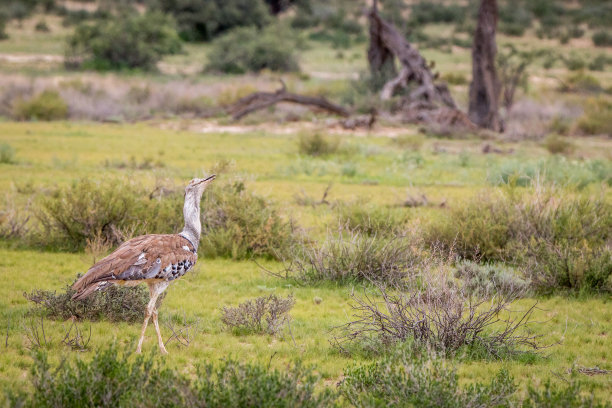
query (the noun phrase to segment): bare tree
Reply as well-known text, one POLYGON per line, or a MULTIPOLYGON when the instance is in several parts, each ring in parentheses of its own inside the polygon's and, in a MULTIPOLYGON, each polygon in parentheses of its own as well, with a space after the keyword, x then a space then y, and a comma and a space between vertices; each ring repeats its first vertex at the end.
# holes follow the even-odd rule
POLYGON ((472 50, 472 81, 470 85, 469 106, 469 118, 478 126, 496 131, 503 131, 503 126, 498 111, 498 107, 500 91, 500 86, 496 71, 496 58, 497 48, 495 39, 498 16, 497 0, 482 0, 479 8, 478 19, 472 50))

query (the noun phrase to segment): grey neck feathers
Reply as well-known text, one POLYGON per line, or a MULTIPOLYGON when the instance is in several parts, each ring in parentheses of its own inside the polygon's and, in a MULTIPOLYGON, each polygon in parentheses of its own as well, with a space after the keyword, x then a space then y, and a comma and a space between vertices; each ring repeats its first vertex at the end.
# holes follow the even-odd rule
POLYGON ((200 205, 201 193, 194 192, 194 194, 190 194, 185 197, 184 209, 183 210, 185 225, 180 235, 189 240, 197 251, 199 243, 201 232, 200 205))

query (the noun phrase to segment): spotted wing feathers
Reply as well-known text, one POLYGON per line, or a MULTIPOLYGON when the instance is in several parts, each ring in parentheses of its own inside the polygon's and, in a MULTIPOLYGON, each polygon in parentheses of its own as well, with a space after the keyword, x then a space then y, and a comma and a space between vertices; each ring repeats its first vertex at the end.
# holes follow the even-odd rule
POLYGON ((181 276, 191 268, 197 260, 197 254, 189 241, 180 235, 172 234, 165 235, 157 234, 136 237, 124 243, 112 253, 92 266, 85 275, 75 282, 73 288, 76 292, 72 299, 81 299, 86 297, 94 291, 106 287, 111 283, 123 281, 138 281, 150 279, 172 280, 181 276))

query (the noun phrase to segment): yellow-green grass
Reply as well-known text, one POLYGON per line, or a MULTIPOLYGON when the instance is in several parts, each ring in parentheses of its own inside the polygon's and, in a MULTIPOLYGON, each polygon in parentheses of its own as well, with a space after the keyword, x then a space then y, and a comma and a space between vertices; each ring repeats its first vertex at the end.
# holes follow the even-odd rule
MULTIPOLYGON (((427 139, 417 153, 393 143, 384 131, 365 136, 341 136, 346 152, 315 160, 298 154, 297 132, 277 133, 255 130, 238 133, 202 133, 161 129, 178 126, 174 123, 106 124, 57 122, 51 123, 22 123, 2 122, 0 126, 0 143, 8 143, 16 149, 16 164, 0 164, 0 193, 24 200, 34 191, 56 185, 65 185, 81 178, 103 179, 124 176, 152 187, 156 177, 169 177, 177 183, 207 173, 220 161, 232 161, 231 171, 220 175, 218 183, 241 174, 246 178, 248 188, 277 201, 282 212, 320 237, 334 220, 334 209, 327 206, 310 207, 297 205, 295 195, 303 192, 318 200, 328 184, 333 183, 328 200, 366 201, 395 206, 409 194, 426 194, 431 202, 452 206, 484 189, 494 189, 486 177, 492 169, 508 160, 526 161, 546 157, 548 153, 536 143, 498 144, 505 149, 515 148, 513 155, 487 155, 480 153, 483 142, 472 140, 458 141, 427 139), (153 170, 127 170, 105 166, 104 161, 128 160, 132 157, 139 162, 148 157, 161 160, 165 167, 153 170), (349 162, 356 168, 354 176, 343 174, 341 168, 349 162), (324 170, 303 172, 311 168, 324 170)), ((247 361, 258 361, 280 368, 296 357, 314 365, 330 385, 338 379, 347 365, 368 361, 375 357, 357 356, 351 358, 338 354, 329 344, 329 329, 350 319, 350 287, 329 285, 301 287, 267 275, 254 262, 201 259, 195 270, 171 286, 160 312, 162 321, 173 315, 199 321, 200 329, 188 348, 179 348, 175 342, 169 346, 168 364, 187 373, 193 373, 197 362, 215 360, 232 355, 247 361), (291 326, 280 337, 249 335, 238 336, 224 329, 220 319, 220 307, 270 293, 281 295, 294 294, 296 299, 291 326), (316 296, 323 300, 319 305, 312 301, 316 296)), ((507 367, 523 386, 562 376, 574 365, 612 369, 612 309, 609 297, 556 297, 522 300, 513 308, 524 310, 537 300, 540 308, 534 314, 533 332, 544 335, 542 344, 559 343, 544 351, 544 357, 530 361, 457 361, 462 382, 486 380, 501 367, 507 367)), ((31 362, 24 326, 29 320, 24 317, 30 306, 21 294, 36 289, 60 290, 91 265, 91 256, 85 254, 51 253, 15 249, 6 243, 0 245, 0 322, 0 349, 9 344, 0 355, 0 387, 21 385, 28 372, 31 362)), ((141 324, 85 323, 83 327, 92 329, 91 351, 115 341, 122 349, 133 350, 141 324)), ((53 362, 74 353, 60 343, 69 322, 45 321, 45 332, 51 340, 50 354, 53 362)), ((575 155, 607 159, 602 150, 609 149, 611 141, 603 139, 584 139, 575 155)), ((600 397, 609 399, 612 376, 582 376, 582 380, 592 386, 600 397)), ((400 208, 395 211, 406 211, 414 218, 428 218, 445 209, 436 208, 400 208)), ((152 327, 147 335, 146 350, 157 352, 152 327)), ((283 265, 269 261, 263 264, 274 271, 283 265)), ((587 188, 587 193, 603 191, 600 185, 587 188)), ((93 352, 78 353, 80 358, 90 358, 93 352)), ((164 337, 169 337, 170 331, 163 327, 164 337)))

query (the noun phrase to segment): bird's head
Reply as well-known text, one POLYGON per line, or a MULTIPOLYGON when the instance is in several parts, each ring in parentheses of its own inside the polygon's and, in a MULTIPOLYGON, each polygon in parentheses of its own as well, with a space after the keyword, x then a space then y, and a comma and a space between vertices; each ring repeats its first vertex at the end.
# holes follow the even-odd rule
POLYGON ((192 196, 201 197, 203 192, 217 176, 213 174, 205 178, 195 178, 191 180, 185 189, 185 197, 192 196))

